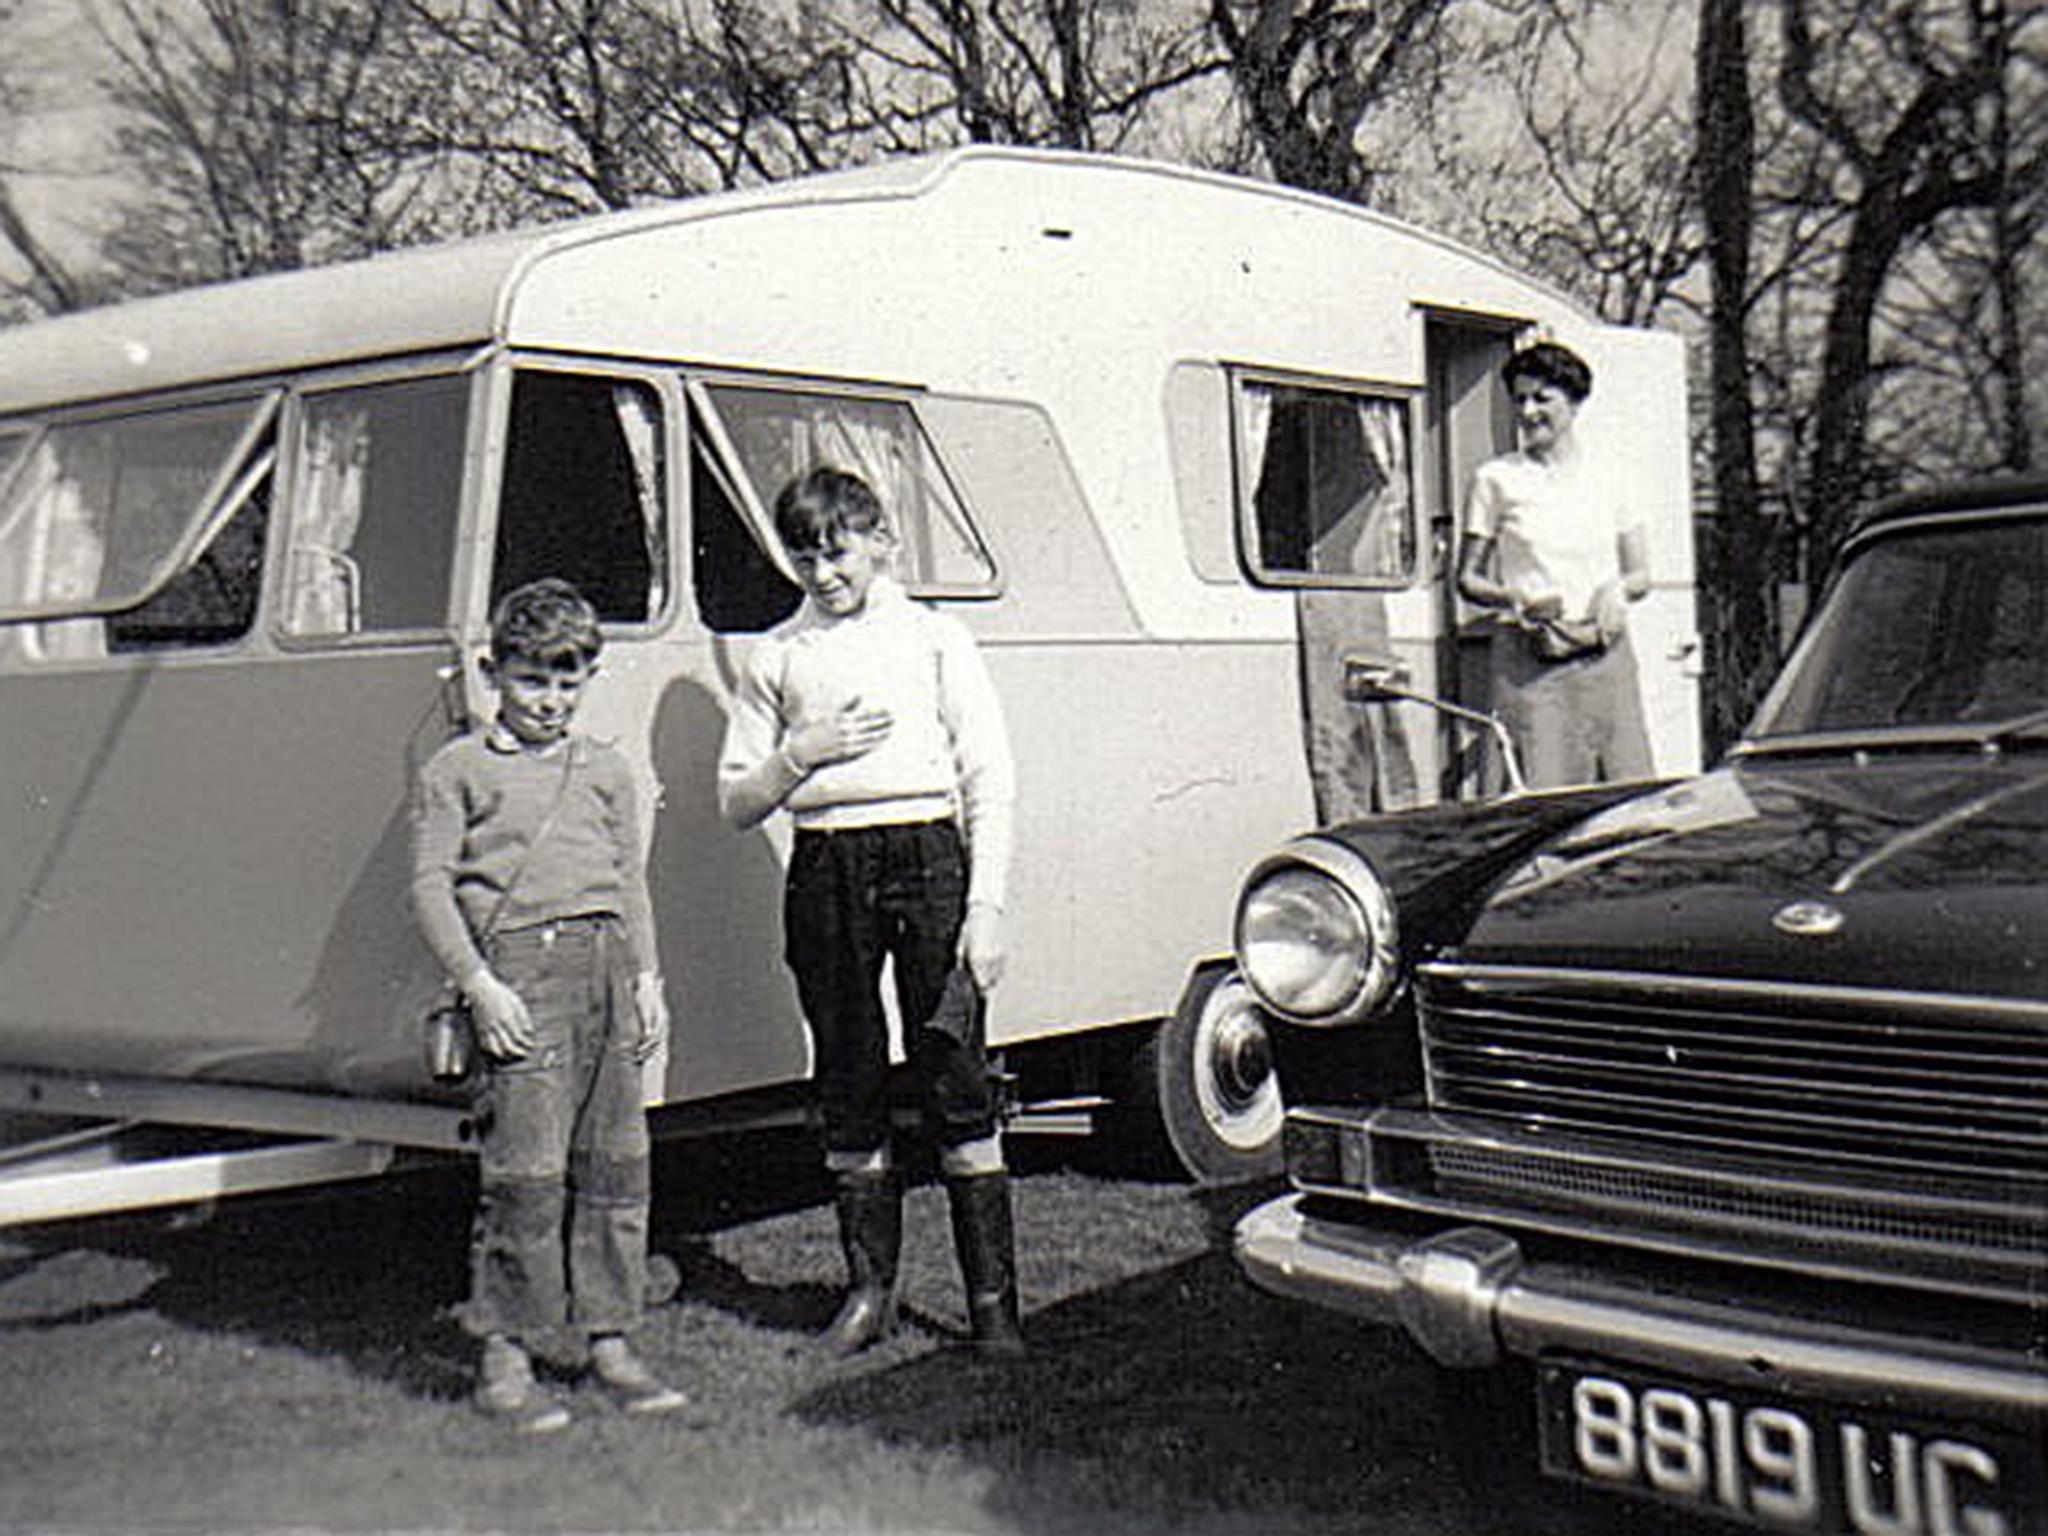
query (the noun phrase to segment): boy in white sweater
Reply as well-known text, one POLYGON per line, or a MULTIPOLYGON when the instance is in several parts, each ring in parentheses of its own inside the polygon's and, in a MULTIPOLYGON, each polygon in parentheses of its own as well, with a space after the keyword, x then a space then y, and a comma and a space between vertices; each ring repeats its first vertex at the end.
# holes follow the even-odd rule
POLYGON ((822 466, 788 484, 776 501, 777 528, 809 599, 800 612, 756 647, 738 685, 718 772, 721 812, 741 828, 787 808, 796 825, 785 899, 785 951, 813 1037, 823 1130, 852 1288, 825 1338, 834 1353, 853 1354, 894 1326, 903 1186, 890 1143, 891 1072, 880 980, 884 959, 893 959, 906 1047, 927 1133, 937 1144, 976 1344, 999 1355, 1021 1354, 1009 1189, 986 1057, 984 999, 1003 973, 1002 906, 1010 856, 1014 773, 999 704, 974 640, 960 622, 910 599, 889 573, 897 543, 875 494, 859 476, 822 466))

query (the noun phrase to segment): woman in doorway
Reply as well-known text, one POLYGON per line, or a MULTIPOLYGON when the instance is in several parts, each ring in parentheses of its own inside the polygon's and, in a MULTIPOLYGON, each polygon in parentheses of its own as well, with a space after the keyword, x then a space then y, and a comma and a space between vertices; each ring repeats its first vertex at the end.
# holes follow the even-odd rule
POLYGON ((1540 342, 1514 353, 1501 369, 1515 412, 1519 447, 1478 467, 1464 517, 1458 588, 1469 601, 1502 614, 1492 647, 1493 706, 1509 728, 1532 788, 1650 777, 1652 765, 1634 661, 1627 634, 1626 606, 1649 592, 1644 531, 1574 436, 1574 418, 1593 387, 1591 369, 1575 352, 1554 342, 1540 342))

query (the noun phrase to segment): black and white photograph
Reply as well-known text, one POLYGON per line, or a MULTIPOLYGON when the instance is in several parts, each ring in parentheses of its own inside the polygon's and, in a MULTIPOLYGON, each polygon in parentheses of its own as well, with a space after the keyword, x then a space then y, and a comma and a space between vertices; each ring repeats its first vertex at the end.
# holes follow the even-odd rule
POLYGON ((0 1536, 1718 1536, 2048 1536, 2048 9, 2033 0, 0 0, 0 1536))

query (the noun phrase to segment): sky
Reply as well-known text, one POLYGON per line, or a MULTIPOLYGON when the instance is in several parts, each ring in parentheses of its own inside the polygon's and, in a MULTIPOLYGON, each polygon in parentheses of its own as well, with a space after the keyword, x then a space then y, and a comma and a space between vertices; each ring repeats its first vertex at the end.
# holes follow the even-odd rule
MULTIPOLYGON (((104 48, 90 20, 95 7, 107 0, 15 0, 16 20, 8 33, 8 75, 28 90, 26 109, 16 120, 0 120, 0 167, 36 166, 39 174, 12 174, 8 184, 35 233, 62 259, 86 267, 122 186, 110 133, 110 115, 92 82, 106 67, 104 48)), ((1650 58, 1668 87, 1690 72, 1689 7, 1672 0, 1632 0, 1610 11, 1589 36, 1591 54, 1626 58, 1634 69, 1650 58)), ((1476 134, 1500 131, 1506 124, 1505 103, 1471 97, 1460 105, 1476 134)), ((1416 185, 1410 215, 1431 223, 1428 186, 1416 185)), ((0 249, 0 272, 9 254, 0 249)))
POLYGON ((78 88, 80 82, 89 82, 100 68, 100 45, 89 20, 90 0, 18 0, 18 19, 8 36, 8 73, 28 90, 27 109, 20 118, 0 122, 0 164, 56 167, 55 174, 21 175, 9 179, 19 204, 37 232, 63 257, 85 254, 102 223, 117 181, 111 171, 112 147, 108 141, 108 115, 95 90, 78 88))

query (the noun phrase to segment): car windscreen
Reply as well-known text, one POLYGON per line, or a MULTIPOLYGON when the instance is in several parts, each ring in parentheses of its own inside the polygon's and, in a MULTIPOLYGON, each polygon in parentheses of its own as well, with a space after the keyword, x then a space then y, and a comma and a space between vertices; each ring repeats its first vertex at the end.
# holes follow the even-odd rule
POLYGON ((1930 521, 1879 537, 1848 563, 1748 734, 1752 743, 1818 734, 1920 732, 1932 727, 1993 725, 2048 708, 2048 519, 2037 517, 1930 521))

